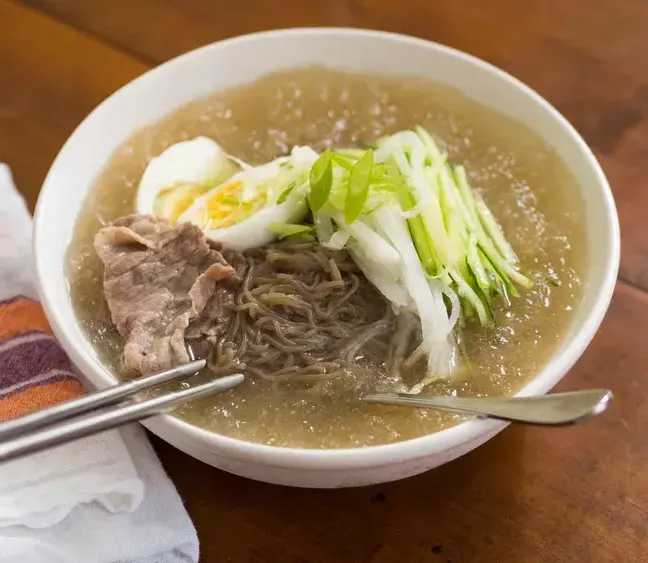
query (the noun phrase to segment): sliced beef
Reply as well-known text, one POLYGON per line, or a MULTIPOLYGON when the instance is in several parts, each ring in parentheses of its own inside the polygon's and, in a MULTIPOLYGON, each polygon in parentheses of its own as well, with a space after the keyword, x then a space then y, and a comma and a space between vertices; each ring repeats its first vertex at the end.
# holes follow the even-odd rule
MULTIPOLYGON (((126 371, 147 374, 186 362, 190 359, 185 344, 186 332, 192 320, 196 325, 189 330, 191 338, 221 333, 221 326, 227 325, 240 279, 219 250, 218 246, 207 239, 197 226, 187 223, 172 227, 149 216, 131 215, 119 219, 111 225, 101 229, 95 238, 94 246, 104 265, 104 293, 116 328, 126 340, 123 357, 123 366, 126 371)), ((229 259, 238 264, 244 263, 241 254, 228 250, 229 259)))
POLYGON ((221 252, 227 262, 234 270, 234 275, 223 283, 217 285, 212 296, 199 316, 191 322, 186 332, 186 339, 190 341, 190 345, 198 350, 200 346, 198 340, 205 340, 210 344, 214 344, 227 330, 229 326, 229 320, 234 314, 239 286, 244 276, 247 266, 247 261, 240 252, 226 248, 221 248, 221 252))

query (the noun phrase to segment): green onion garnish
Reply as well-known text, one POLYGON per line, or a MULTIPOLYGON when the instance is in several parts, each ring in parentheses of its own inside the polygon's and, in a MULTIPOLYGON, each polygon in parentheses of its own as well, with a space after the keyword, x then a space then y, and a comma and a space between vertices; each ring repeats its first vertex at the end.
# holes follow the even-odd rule
POLYGON ((368 150, 358 159, 350 173, 347 189, 344 213, 345 221, 349 224, 354 222, 361 214, 367 198, 370 178, 373 166, 373 150, 368 150))
POLYGON ((314 227, 311 225, 294 224, 286 223, 274 222, 269 223, 269 230, 277 234, 282 238, 298 234, 305 233, 312 231, 314 227))
POLYGON ((326 204, 331 190, 333 178, 332 170, 331 153, 327 150, 316 160, 311 169, 309 177, 310 187, 309 202, 313 211, 318 211, 326 204))

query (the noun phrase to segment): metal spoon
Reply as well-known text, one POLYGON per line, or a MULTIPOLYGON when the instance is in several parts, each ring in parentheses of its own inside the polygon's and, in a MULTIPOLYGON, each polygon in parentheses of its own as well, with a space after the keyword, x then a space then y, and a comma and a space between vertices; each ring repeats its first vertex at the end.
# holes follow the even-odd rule
POLYGON ((482 418, 492 418, 506 421, 540 425, 568 425, 601 413, 606 409, 613 397, 612 392, 608 390, 585 390, 579 391, 527 397, 462 397, 413 395, 401 393, 379 393, 366 395, 361 399, 366 402, 393 405, 435 409, 473 415, 482 418))

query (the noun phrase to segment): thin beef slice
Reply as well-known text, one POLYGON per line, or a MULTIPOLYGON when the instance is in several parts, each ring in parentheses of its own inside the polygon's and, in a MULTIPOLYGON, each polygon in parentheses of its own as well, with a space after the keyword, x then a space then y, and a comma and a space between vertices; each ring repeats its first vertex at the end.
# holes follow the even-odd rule
MULTIPOLYGON (((199 317, 212 297, 225 298, 222 287, 219 297, 214 295, 220 281, 229 278, 235 272, 217 249, 194 224, 184 223, 175 227, 149 216, 131 215, 119 219, 109 226, 102 228, 95 237, 94 246, 104 265, 104 291, 114 325, 126 341, 123 356, 124 371, 146 374, 170 368, 190 360, 185 344, 185 332, 191 320, 199 317)), ((210 315, 211 323, 218 323, 227 319, 215 319, 210 315)))

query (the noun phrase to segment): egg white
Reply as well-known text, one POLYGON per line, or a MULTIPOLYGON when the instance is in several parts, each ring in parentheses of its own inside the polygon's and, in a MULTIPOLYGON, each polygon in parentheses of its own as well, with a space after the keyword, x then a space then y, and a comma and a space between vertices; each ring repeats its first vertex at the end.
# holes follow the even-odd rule
POLYGON ((156 199, 162 191, 180 184, 202 184, 210 182, 220 183, 236 171, 237 167, 230 159, 225 151, 214 141, 206 137, 198 137, 191 140, 179 142, 168 148, 158 156, 151 159, 140 181, 136 198, 136 209, 139 214, 154 214, 155 204, 156 199))

